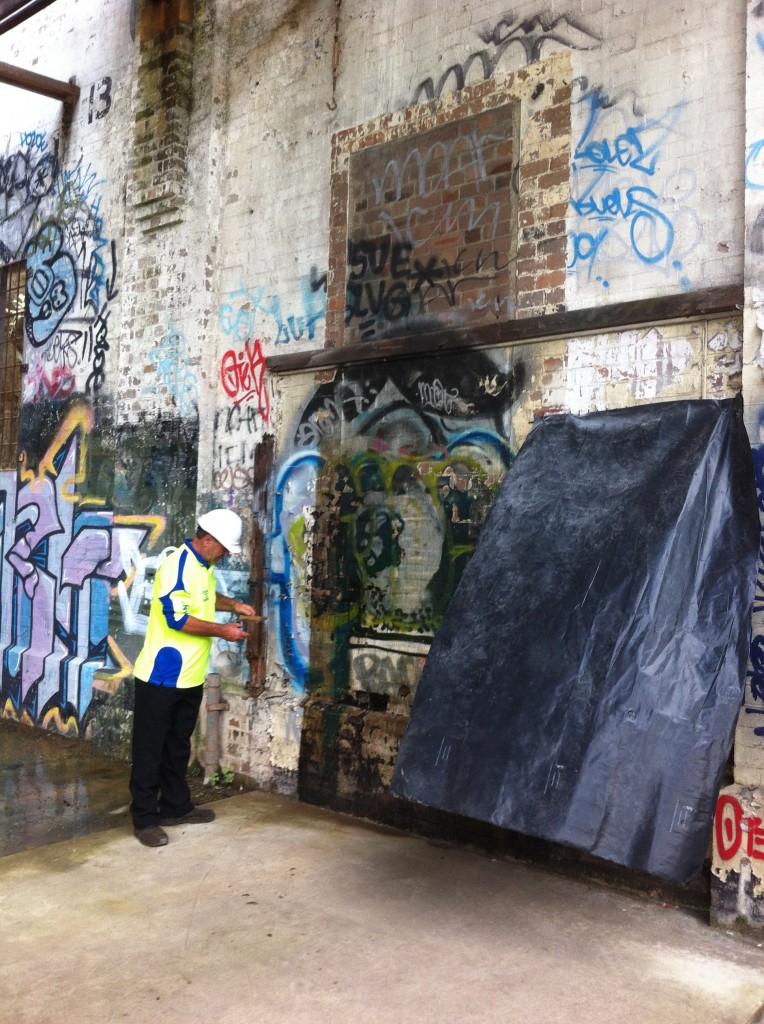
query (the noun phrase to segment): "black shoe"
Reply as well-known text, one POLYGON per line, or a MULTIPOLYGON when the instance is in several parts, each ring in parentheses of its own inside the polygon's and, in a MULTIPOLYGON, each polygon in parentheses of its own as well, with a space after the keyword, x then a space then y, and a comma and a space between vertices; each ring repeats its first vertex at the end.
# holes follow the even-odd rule
POLYGON ((167 845, 169 840, 167 835, 159 825, 142 828, 134 828, 134 834, 139 841, 145 846, 154 848, 167 845))
POLYGON ((161 819, 161 825, 166 826, 174 826, 184 824, 195 824, 212 822, 215 818, 215 812, 211 808, 195 807, 188 813, 180 817, 168 818, 161 819))

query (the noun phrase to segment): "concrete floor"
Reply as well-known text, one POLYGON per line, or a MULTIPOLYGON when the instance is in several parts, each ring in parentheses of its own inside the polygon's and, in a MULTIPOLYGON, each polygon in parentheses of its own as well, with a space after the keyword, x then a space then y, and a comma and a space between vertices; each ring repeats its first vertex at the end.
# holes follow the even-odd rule
MULTIPOLYGON (((513 863, 496 861, 267 794, 247 793, 214 803, 219 818, 212 824, 171 829, 169 846, 151 851, 134 840, 122 811, 124 764, 113 779, 79 789, 87 797, 77 834, 0 857, 0 1023, 7 1024, 102 1024, 119 1021, 173 1024, 624 1024, 744 1024, 764 1019, 764 943, 714 931, 697 915, 513 863)), ((21 800, 30 791, 17 785, 25 770, 17 765, 14 785, 21 800)), ((74 820, 61 801, 63 823, 74 820)))

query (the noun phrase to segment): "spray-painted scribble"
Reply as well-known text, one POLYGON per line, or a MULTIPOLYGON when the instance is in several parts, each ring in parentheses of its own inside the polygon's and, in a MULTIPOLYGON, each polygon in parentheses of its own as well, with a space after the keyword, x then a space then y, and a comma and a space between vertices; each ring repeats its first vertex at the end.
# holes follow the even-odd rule
POLYGON ((106 374, 110 304, 117 295, 117 244, 105 234, 100 192, 103 182, 90 166, 60 167, 58 138, 48 139, 38 132, 22 133, 21 148, 14 154, 0 159, 0 262, 24 259, 27 266, 27 299, 25 313, 25 339, 30 348, 39 350, 45 361, 71 370, 77 386, 86 394, 96 393, 104 385, 106 374))
POLYGON ((143 395, 167 396, 181 417, 194 416, 198 405, 198 380, 196 375, 190 368, 190 350, 188 342, 184 334, 176 329, 171 319, 167 331, 155 349, 149 352, 149 359, 156 371, 156 382, 143 388, 143 395))
POLYGON ((691 205, 696 189, 695 174, 689 169, 662 171, 664 156, 682 113, 681 103, 659 117, 637 119, 619 104, 609 99, 602 89, 587 90, 579 101, 587 119, 573 155, 570 205, 577 219, 570 236, 571 256, 568 269, 608 288, 610 275, 615 264, 630 263, 659 270, 664 276, 674 276, 682 288, 690 285, 683 271, 684 261, 701 237, 700 219, 691 205))
POLYGON ((470 54, 464 62, 451 64, 436 81, 430 76, 416 86, 412 102, 416 103, 433 100, 448 92, 462 89, 470 82, 487 80, 498 73, 506 73, 539 60, 548 54, 563 49, 587 50, 599 47, 600 39, 581 22, 566 15, 555 18, 542 12, 518 22, 512 14, 505 15, 491 28, 484 28, 477 33, 486 47, 470 54))
POLYGON ((272 341, 276 346, 303 340, 314 341, 318 327, 326 318, 326 274, 320 274, 315 266, 300 280, 300 293, 296 311, 286 313, 285 304, 278 295, 268 294, 263 286, 249 289, 243 285, 228 295, 220 310, 220 326, 223 333, 233 341, 254 340, 256 334, 265 341, 272 341))
POLYGON ((223 356, 220 373, 222 385, 225 392, 233 401, 234 405, 255 400, 264 423, 268 423, 270 403, 265 377, 265 361, 259 340, 255 340, 253 347, 247 339, 243 350, 229 350, 223 356))

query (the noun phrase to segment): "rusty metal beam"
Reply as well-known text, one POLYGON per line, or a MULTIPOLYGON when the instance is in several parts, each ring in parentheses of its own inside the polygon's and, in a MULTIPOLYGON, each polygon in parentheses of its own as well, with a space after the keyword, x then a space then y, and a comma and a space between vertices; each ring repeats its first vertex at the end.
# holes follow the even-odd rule
POLYGON ((27 90, 51 98, 59 100, 67 106, 72 106, 78 101, 80 93, 80 87, 68 82, 64 82, 4 63, 0 61, 0 83, 27 90))
POLYGON ((268 371, 279 373, 326 369, 350 365, 421 356, 442 356, 475 349, 527 343, 556 336, 571 335, 690 319, 706 316, 729 314, 743 309, 743 286, 729 285, 692 292, 587 308, 548 315, 504 321, 500 323, 475 327, 432 329, 422 333, 378 338, 344 347, 329 348, 266 357, 268 371))
POLYGON ((10 30, 23 22, 56 1, 54 0, 0 0, 0 34, 10 30))

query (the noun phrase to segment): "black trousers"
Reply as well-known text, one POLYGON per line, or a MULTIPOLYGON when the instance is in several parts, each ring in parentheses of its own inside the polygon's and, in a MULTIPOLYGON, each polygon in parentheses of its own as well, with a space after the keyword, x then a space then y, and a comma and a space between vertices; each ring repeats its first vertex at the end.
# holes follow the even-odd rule
POLYGON ((186 776, 191 750, 191 739, 197 720, 203 693, 203 686, 181 689, 154 686, 135 678, 135 695, 130 788, 132 799, 130 809, 135 829, 158 825, 162 818, 181 817, 190 812, 193 806, 186 776))

